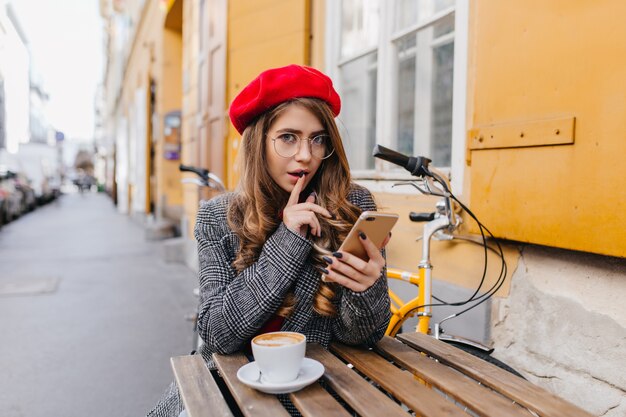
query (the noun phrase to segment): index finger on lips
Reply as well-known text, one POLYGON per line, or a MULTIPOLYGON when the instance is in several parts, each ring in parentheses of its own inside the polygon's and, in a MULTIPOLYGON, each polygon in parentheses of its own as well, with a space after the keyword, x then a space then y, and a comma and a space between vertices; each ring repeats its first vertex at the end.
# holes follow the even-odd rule
POLYGON ((300 193, 301 193, 304 182, 304 175, 302 175, 297 181, 294 186, 291 193, 287 203, 286 206, 291 206, 297 204, 299 199, 300 193))

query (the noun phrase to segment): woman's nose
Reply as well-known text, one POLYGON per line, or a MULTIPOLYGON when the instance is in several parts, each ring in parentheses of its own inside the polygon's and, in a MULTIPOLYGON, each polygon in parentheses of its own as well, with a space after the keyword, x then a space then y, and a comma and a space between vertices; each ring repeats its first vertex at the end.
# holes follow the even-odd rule
POLYGON ((298 161, 306 161, 310 160, 312 156, 309 141, 309 140, 304 139, 306 140, 300 140, 298 150, 294 158, 298 161))

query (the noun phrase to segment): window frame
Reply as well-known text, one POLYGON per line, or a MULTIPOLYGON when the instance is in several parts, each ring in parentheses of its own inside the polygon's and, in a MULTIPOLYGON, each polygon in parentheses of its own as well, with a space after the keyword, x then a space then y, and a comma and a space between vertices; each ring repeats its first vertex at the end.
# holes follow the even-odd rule
MULTIPOLYGON (((397 135, 397 99, 394 87, 397 85, 396 51, 396 42, 403 37, 433 25, 454 13, 454 58, 452 121, 451 167, 437 167, 451 176, 452 190, 458 195, 462 194, 465 163, 467 92, 468 39, 469 19, 469 0, 457 0, 454 6, 443 10, 426 19, 399 31, 393 32, 394 1, 381 0, 379 12, 380 22, 378 43, 376 47, 365 48, 346 58, 341 59, 341 20, 342 4, 341 0, 326 3, 326 27, 325 70, 333 80, 340 95, 342 91, 340 79, 340 67, 375 51, 378 52, 376 120, 376 142, 384 146, 392 146, 393 140, 397 135)), ((391 191, 389 185, 382 182, 411 179, 411 175, 400 169, 394 169, 387 163, 376 159, 374 170, 352 170, 352 176, 356 181, 367 183, 372 191, 391 191)), ((421 152, 419 146, 415 152, 421 152)))

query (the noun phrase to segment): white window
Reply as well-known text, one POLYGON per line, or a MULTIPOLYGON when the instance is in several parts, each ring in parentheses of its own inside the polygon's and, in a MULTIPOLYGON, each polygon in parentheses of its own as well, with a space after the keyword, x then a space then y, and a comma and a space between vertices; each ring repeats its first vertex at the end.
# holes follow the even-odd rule
POLYGON ((356 178, 399 177, 401 173, 388 165, 374 160, 371 156, 373 146, 378 143, 409 155, 421 155, 429 157, 438 168, 453 168, 453 186, 460 188, 464 154, 467 21, 467 0, 341 0, 328 3, 327 70, 335 81, 342 100, 342 110, 339 120, 350 164, 356 178))

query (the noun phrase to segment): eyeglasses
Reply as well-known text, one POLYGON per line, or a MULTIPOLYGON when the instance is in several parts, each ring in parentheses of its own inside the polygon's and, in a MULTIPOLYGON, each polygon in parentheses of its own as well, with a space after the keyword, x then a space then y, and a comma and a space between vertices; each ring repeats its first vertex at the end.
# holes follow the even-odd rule
POLYGON ((305 141, 309 142, 309 147, 312 157, 319 159, 325 159, 329 157, 335 152, 331 145, 331 139, 329 135, 324 134, 320 134, 313 137, 305 138, 300 138, 296 133, 283 133, 272 139, 275 151, 279 156, 286 158, 290 158, 296 155, 300 149, 300 142, 305 141))

